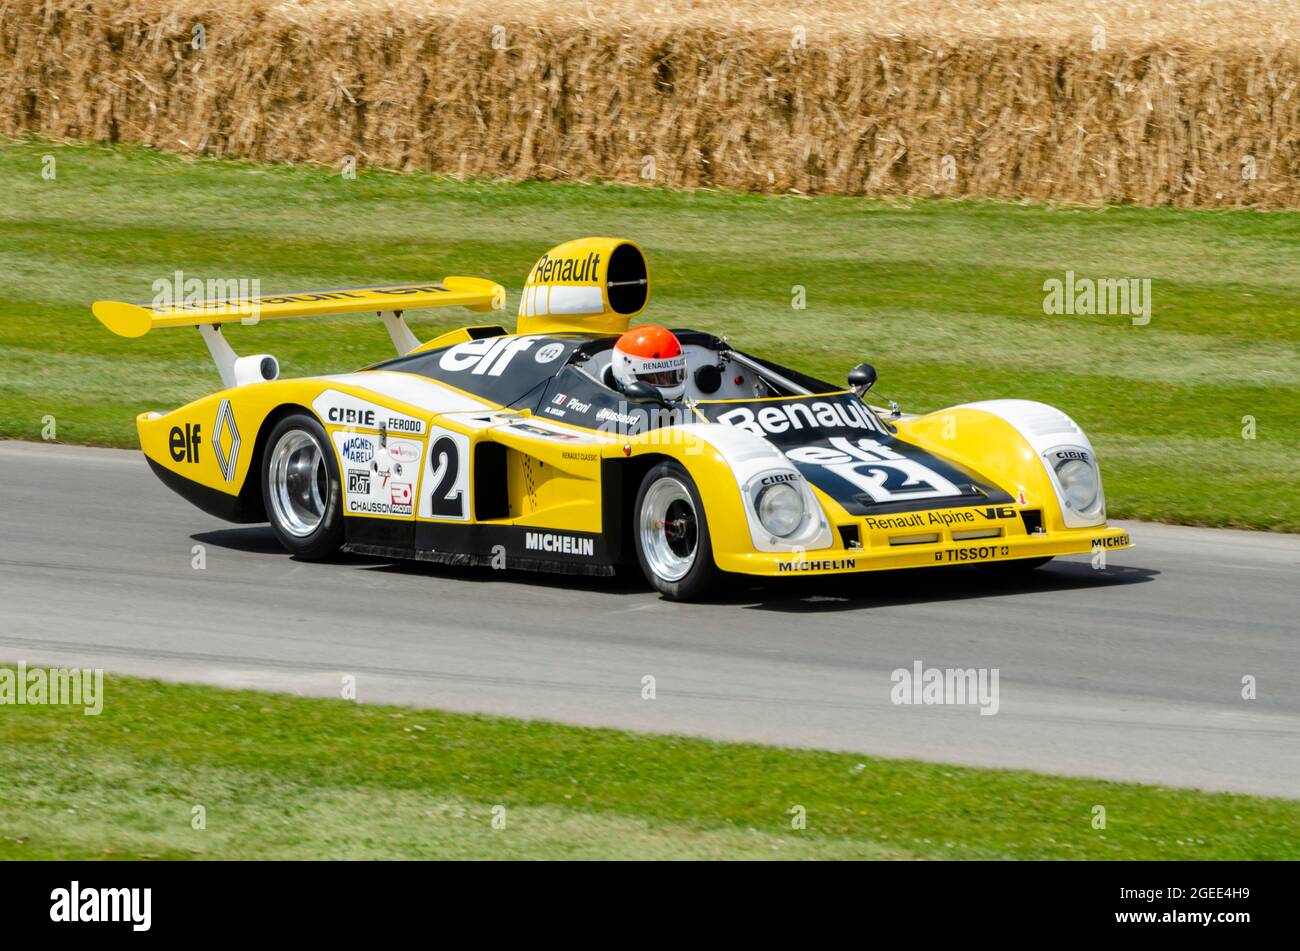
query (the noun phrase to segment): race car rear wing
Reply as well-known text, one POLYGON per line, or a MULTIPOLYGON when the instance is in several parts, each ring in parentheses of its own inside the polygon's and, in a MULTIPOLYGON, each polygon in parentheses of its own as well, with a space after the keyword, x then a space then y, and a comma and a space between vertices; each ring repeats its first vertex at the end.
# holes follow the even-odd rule
POLYGON ((450 276, 439 282, 292 292, 269 295, 216 297, 140 303, 96 301, 91 311, 109 330, 123 337, 138 338, 157 328, 190 326, 198 328, 208 346, 225 387, 278 377, 278 361, 266 354, 239 358, 222 335, 220 324, 238 322, 247 326, 268 319, 374 313, 383 321, 400 356, 421 345, 402 318, 405 311, 455 306, 483 312, 502 309, 506 295, 503 286, 482 278, 450 276))

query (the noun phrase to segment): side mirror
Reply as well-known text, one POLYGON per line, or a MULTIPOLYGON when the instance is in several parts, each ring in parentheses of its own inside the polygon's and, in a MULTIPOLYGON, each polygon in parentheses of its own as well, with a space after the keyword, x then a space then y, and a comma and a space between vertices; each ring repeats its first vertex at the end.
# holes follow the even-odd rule
POLYGON ((848 375, 848 381, 851 387, 859 396, 871 388, 877 380, 877 372, 873 365, 862 363, 851 370, 848 375))
POLYGON ((625 385, 622 392, 626 400, 631 403, 649 403, 668 408, 669 404, 663 397, 658 388, 646 382, 636 380, 625 385))

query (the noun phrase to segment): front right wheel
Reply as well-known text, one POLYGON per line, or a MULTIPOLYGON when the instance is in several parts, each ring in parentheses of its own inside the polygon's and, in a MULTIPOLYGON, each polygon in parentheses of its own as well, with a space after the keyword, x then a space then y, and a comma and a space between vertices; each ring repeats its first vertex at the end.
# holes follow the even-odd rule
POLYGON ((635 511, 635 532, 637 556, 644 575, 653 587, 669 600, 680 601, 696 599, 715 587, 721 576, 713 560, 707 518, 697 489, 684 467, 672 460, 657 465, 646 474, 638 493, 635 511))

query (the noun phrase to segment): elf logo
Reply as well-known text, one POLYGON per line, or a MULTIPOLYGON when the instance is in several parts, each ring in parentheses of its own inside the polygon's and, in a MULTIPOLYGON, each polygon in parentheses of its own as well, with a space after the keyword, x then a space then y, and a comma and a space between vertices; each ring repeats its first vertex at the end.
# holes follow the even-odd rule
POLYGON ((516 354, 526 351, 542 337, 532 335, 515 337, 493 337, 470 341, 452 346, 439 359, 439 369, 451 372, 469 372, 474 375, 501 376, 516 354))
POLYGON ((169 449, 171 457, 175 462, 198 463, 200 459, 199 448, 202 440, 201 433, 201 424, 195 424, 185 423, 183 431, 180 426, 176 426, 171 429, 169 435, 169 449))

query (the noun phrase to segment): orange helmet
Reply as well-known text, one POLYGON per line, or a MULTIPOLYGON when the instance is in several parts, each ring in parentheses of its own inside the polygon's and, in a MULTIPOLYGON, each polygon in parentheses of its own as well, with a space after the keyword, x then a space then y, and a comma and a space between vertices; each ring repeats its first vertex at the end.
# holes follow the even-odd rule
POLYGON ((643 325, 627 331, 619 338, 614 347, 611 367, 614 378, 621 388, 634 381, 641 381, 657 387, 666 400, 677 400, 683 398, 686 363, 685 356, 679 341, 671 331, 657 325, 643 325))

